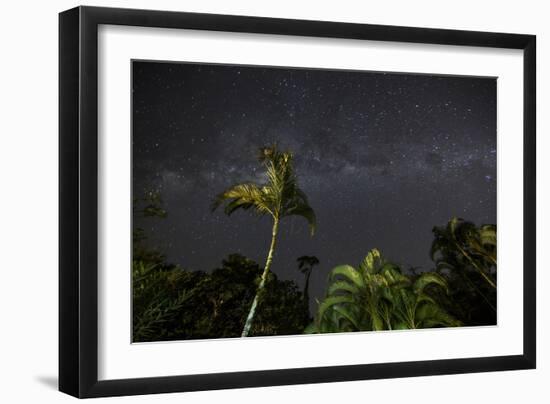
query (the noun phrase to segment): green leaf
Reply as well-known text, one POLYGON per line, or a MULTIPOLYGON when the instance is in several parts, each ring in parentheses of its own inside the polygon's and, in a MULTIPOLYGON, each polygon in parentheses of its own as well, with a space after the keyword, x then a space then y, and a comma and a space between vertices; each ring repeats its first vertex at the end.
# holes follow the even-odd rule
POLYGON ((331 296, 335 295, 339 293, 344 293, 359 294, 359 288, 353 283, 346 281, 341 280, 333 282, 329 285, 327 295, 331 296))
POLYGON ((346 307, 338 305, 333 305, 332 308, 334 311, 343 317, 352 324, 356 331, 362 330, 359 320, 357 311, 352 309, 354 308, 352 307, 346 307))
POLYGON ((332 282, 338 279, 338 276, 348 280, 354 284, 359 288, 363 288, 365 285, 363 278, 359 272, 356 269, 349 265, 342 265, 334 268, 331 272, 329 279, 332 282))
POLYGON ((416 311, 416 316, 421 326, 427 328, 437 326, 459 326, 462 324, 450 315, 439 306, 434 304, 422 304, 416 311))
POLYGON ((310 206, 306 205, 299 205, 285 212, 285 216, 300 216, 306 219, 308 223, 310 228, 310 232, 313 237, 316 229, 316 216, 314 210, 310 206))
POLYGON ((449 292, 447 283, 445 279, 440 275, 434 272, 427 272, 422 274, 415 282, 413 286, 415 293, 419 294, 423 292, 423 291, 428 285, 435 284, 441 286, 447 293, 449 292))
POLYGON ((494 225, 482 225, 479 230, 479 234, 482 245, 487 246, 487 245, 496 247, 497 242, 496 237, 497 237, 496 232, 496 226, 494 225))
POLYGON ((393 327, 394 330, 403 330, 410 329, 406 322, 397 322, 393 327))
POLYGON ((390 285, 399 283, 410 284, 410 279, 406 276, 402 274, 399 268, 395 264, 386 263, 381 268, 380 272, 386 279, 390 285))
POLYGON ((361 263, 359 268, 362 273, 368 273, 372 274, 377 273, 379 269, 383 263, 381 255, 378 249, 374 248, 369 252, 361 263))
POLYGON ((314 334, 319 333, 319 330, 315 322, 311 322, 304 330, 304 334, 314 334))
POLYGON ((327 310, 331 309, 334 305, 342 304, 346 303, 349 304, 354 302, 352 297, 348 296, 329 296, 323 300, 319 306, 318 312, 319 320, 321 323, 327 311, 327 310))

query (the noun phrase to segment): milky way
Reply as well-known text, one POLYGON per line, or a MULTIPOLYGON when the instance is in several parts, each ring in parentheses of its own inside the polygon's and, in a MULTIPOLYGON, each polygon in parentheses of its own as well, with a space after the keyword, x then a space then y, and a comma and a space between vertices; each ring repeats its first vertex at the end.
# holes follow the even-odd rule
POLYGON ((328 271, 337 264, 357 264, 370 249, 376 247, 391 260, 404 266, 430 270, 433 266, 429 254, 433 226, 444 224, 454 215, 479 223, 496 223, 496 79, 349 71, 174 63, 134 62, 133 66, 133 191, 136 198, 148 190, 160 190, 168 215, 166 219, 135 220, 136 225, 146 228, 151 244, 165 252, 169 261, 191 270, 212 270, 229 254, 238 252, 263 264, 270 240, 270 220, 242 211, 226 217, 221 210, 211 213, 210 206, 215 195, 236 182, 263 179, 263 173, 256 160, 257 147, 274 143, 293 152, 299 184, 309 197, 318 219, 318 232, 310 237, 305 219, 284 218, 272 270, 282 279, 294 279, 302 286, 303 276, 297 271, 296 258, 302 255, 316 255, 321 262, 311 280, 311 296, 316 297, 323 295, 328 271))

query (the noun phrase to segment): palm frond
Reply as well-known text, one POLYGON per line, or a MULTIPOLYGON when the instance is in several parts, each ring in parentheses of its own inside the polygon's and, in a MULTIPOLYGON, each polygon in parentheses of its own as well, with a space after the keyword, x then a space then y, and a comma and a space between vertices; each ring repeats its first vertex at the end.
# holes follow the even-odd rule
POLYGON ((360 316, 356 309, 356 307, 352 306, 345 306, 337 304, 331 306, 331 309, 340 316, 346 320, 352 325, 355 330, 361 330, 360 316))
POLYGON ((307 220, 312 236, 316 228, 316 217, 305 193, 299 188, 293 167, 293 158, 292 153, 279 151, 276 145, 260 148, 259 160, 265 168, 267 181, 263 184, 248 183, 238 184, 233 186, 216 196, 212 206, 213 211, 226 202, 225 213, 229 215, 239 209, 247 210, 252 208, 256 212, 262 214, 268 214, 278 219, 291 215, 302 216, 307 220))
POLYGON ((421 274, 419 278, 415 281, 413 287, 416 294, 421 294, 428 285, 438 285, 442 288, 448 293, 448 285, 446 280, 440 275, 434 272, 427 272, 422 274, 421 274))
POLYGON ((308 223, 310 230, 310 234, 313 236, 316 230, 316 215, 314 211, 310 206, 306 205, 299 205, 288 211, 287 211, 285 216, 299 216, 305 218, 308 223))
POLYGON ((223 204, 227 202, 224 210, 227 215, 230 215, 238 209, 242 209, 246 210, 253 207, 261 214, 269 214, 273 215, 272 208, 266 200, 265 192, 253 183, 244 183, 232 186, 221 193, 217 195, 211 207, 213 211, 223 204))
POLYGON ((449 314, 438 305, 427 303, 420 306, 416 311, 416 316, 419 326, 426 328, 434 327, 439 326, 453 327, 460 326, 461 322, 457 320, 449 314))
POLYGON ((480 227, 479 232, 480 240, 483 246, 487 246, 496 247, 497 240, 496 239, 497 235, 496 234, 496 226, 494 225, 484 225, 480 227))
POLYGON ((333 306, 338 305, 349 303, 353 303, 353 298, 350 296, 329 296, 319 305, 318 314, 318 321, 322 321, 324 317, 329 309, 333 308, 333 306))
POLYGON ((336 281, 331 283, 328 288, 327 295, 331 296, 345 294, 349 293, 354 294, 359 294, 359 288, 353 283, 346 281, 339 280, 341 281, 336 281))
POLYGON ((354 284, 359 288, 365 287, 365 283, 363 278, 359 272, 356 269, 349 265, 341 265, 334 268, 331 272, 329 277, 329 281, 332 282, 340 278, 354 284))
POLYGON ((379 250, 375 248, 370 250, 365 257, 361 263, 360 262, 359 268, 362 273, 368 273, 372 274, 377 273, 383 264, 384 263, 379 250))

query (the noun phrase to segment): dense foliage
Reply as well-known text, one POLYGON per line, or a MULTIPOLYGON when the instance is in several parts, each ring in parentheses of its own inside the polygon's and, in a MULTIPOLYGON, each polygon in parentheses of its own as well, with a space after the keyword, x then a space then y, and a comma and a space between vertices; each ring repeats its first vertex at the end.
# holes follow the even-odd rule
MULTIPOLYGON (((258 264, 238 254, 233 254, 223 261, 221 267, 215 269, 210 273, 198 271, 186 271, 177 267, 167 268, 152 264, 148 265, 142 261, 134 261, 133 270, 133 337, 135 342, 168 340, 236 337, 240 335, 262 271, 258 264)), ((274 274, 270 274, 262 298, 262 302, 250 335, 281 335, 302 333, 308 321, 308 312, 303 303, 303 295, 294 282, 279 280, 274 274)))
POLYGON ((460 325, 429 293, 430 288, 439 288, 448 293, 447 281, 440 275, 433 272, 427 272, 417 276, 406 275, 402 273, 399 267, 385 260, 377 249, 372 249, 357 268, 347 265, 342 265, 333 269, 330 274, 327 295, 319 305, 315 321, 307 330, 312 333, 320 333, 350 331, 373 331, 399 329, 410 329, 460 325))
POLYGON ((451 314, 467 325, 485 325, 496 324, 497 292, 496 294, 497 271, 496 225, 484 225, 477 227, 473 223, 456 218, 452 218, 445 227, 433 227, 434 238, 430 253, 436 267, 436 271, 446 278, 450 292, 448 296, 438 295, 442 303, 451 314))

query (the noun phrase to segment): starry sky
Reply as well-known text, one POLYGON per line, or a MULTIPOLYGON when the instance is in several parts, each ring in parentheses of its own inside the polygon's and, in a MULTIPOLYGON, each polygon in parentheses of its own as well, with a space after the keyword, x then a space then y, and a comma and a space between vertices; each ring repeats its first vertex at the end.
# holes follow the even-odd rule
POLYGON ((297 269, 296 258, 303 255, 316 255, 320 261, 310 280, 310 296, 323 297, 328 271, 338 264, 357 265, 370 249, 376 247, 391 261, 423 271, 434 268, 429 256, 433 225, 444 225, 453 215, 478 223, 496 223, 496 78, 484 78, 335 70, 141 61, 132 61, 133 109, 133 194, 138 198, 147 190, 160 191, 168 216, 164 219, 134 219, 134 225, 145 228, 150 243, 165 253, 168 260, 190 270, 213 270, 228 254, 238 252, 264 265, 271 234, 271 219, 240 210, 228 218, 221 210, 210 212, 211 203, 216 194, 233 184, 245 181, 263 181, 263 172, 256 159, 258 147, 276 142, 281 148, 293 151, 299 185, 306 193, 317 215, 317 233, 311 238, 306 221, 299 217, 283 219, 272 269, 280 278, 295 280, 302 287, 304 279, 297 269))

